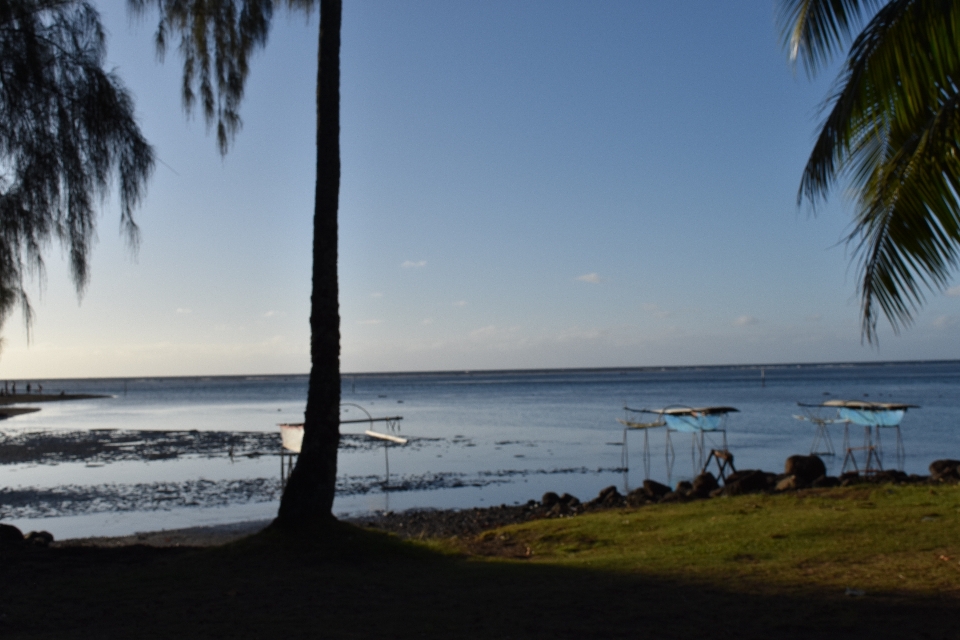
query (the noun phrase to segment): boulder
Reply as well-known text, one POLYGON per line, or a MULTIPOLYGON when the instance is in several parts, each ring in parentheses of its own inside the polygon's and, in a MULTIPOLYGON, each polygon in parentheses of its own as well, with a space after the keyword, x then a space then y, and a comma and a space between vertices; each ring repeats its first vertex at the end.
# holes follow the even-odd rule
POLYGON ((794 490, 798 488, 797 479, 796 475, 789 475, 779 480, 775 486, 775 490, 779 492, 794 490))
POLYGON ((652 480, 645 480, 643 484, 643 489, 649 498, 658 499, 671 491, 670 487, 652 480))
POLYGON ((886 482, 895 483, 906 481, 909 477, 906 473, 898 470, 884 470, 873 475, 872 480, 877 483, 882 483, 886 482))
POLYGON ((574 507, 580 505, 580 500, 574 496, 568 493, 563 493, 559 498, 559 502, 566 505, 570 507, 574 507))
POLYGON ((543 496, 541 500, 541 504, 545 507, 549 508, 552 507, 560 502, 560 496, 554 492, 546 492, 543 496))
POLYGON ((10 525, 0 523, 0 544, 5 543, 16 543, 23 542, 24 538, 23 534, 17 527, 10 525))
POLYGON ((960 478, 960 461, 951 459, 941 459, 933 462, 929 465, 931 480, 936 481, 945 481, 954 480, 960 478))
POLYGON ((619 493, 615 486, 610 486, 601 491, 597 499, 603 506, 610 507, 621 506, 625 504, 625 497, 619 493))
POLYGON ((687 481, 680 481, 677 485, 675 489, 676 492, 681 494, 686 495, 693 491, 693 486, 691 482, 687 481))
POLYGON ((25 536, 25 541, 36 546, 46 547, 53 542, 54 538, 52 534, 46 531, 32 531, 25 536))
POLYGON ((620 495, 615 485, 611 485, 601 490, 597 496, 600 501, 604 501, 608 496, 615 495, 620 495))
POLYGON ((768 475, 764 472, 760 470, 743 470, 734 473, 727 477, 723 491, 724 495, 739 495, 766 490, 769 486, 768 475))
POLYGON ((629 506, 641 506, 651 501, 643 488, 641 487, 629 492, 626 497, 626 501, 629 506))
POLYGON ((719 488, 719 484, 715 476, 709 472, 703 472, 696 477, 692 484, 693 493, 700 497, 708 497, 711 491, 719 488))
POLYGON ((809 485, 818 478, 826 475, 826 468, 821 458, 815 455, 804 456, 802 455, 794 455, 787 458, 785 465, 785 474, 796 476, 797 483, 804 486, 809 485))

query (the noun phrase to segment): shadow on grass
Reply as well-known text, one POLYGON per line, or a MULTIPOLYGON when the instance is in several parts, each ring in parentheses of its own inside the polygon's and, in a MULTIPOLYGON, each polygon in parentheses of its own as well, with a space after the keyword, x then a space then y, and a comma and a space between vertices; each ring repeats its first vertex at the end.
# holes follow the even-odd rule
POLYGON ((271 529, 231 545, 208 549, 159 549, 142 547, 45 549, 0 547, 0 637, 141 637, 526 638, 771 638, 873 638, 960 638, 956 600, 867 595, 859 598, 798 588, 794 592, 748 593, 734 584, 709 586, 645 575, 565 568, 521 561, 486 561, 438 553, 384 534, 337 523, 325 528, 293 534, 271 529))

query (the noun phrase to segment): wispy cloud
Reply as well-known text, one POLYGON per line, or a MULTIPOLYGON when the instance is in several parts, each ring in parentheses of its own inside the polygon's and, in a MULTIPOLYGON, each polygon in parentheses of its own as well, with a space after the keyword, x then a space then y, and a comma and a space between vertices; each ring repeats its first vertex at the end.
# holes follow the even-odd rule
POLYGON ((577 277, 575 280, 588 283, 597 284, 601 282, 600 276, 597 273, 594 272, 586 274, 577 277))
POLYGON ((463 307, 467 306, 468 302, 464 300, 460 300, 453 303, 453 306, 458 307, 463 307))
POLYGON ((949 288, 946 291, 946 295, 953 297, 960 297, 960 285, 949 288))
POLYGON ((402 268, 420 268, 425 267, 427 263, 426 260, 415 261, 407 260, 400 264, 402 268))
POLYGON ((496 335, 499 331, 495 325, 489 325, 470 332, 469 337, 474 340, 480 340, 489 338, 496 335))
POLYGON ((263 317, 266 318, 276 317, 280 315, 281 315, 280 312, 273 310, 269 310, 263 314, 263 317))
POLYGON ((756 324, 759 322, 757 318, 749 315, 742 315, 735 320, 733 324, 736 326, 746 326, 756 324))
POLYGON ((383 293, 381 292, 372 292, 370 295, 371 298, 381 298, 383 297, 383 293))
POLYGON ((651 303, 643 304, 643 309, 648 312, 654 314, 658 318, 664 319, 671 317, 673 313, 660 307, 659 305, 651 303))
POLYGON ((939 315, 932 322, 933 326, 938 329, 946 329, 955 326, 958 320, 957 316, 951 315, 939 315))
POLYGON ((177 308, 176 311, 177 314, 184 315, 191 314, 192 310, 189 308, 177 308))
POLYGON ((429 317, 422 320, 421 323, 425 325, 429 325, 434 323, 434 319, 429 317))

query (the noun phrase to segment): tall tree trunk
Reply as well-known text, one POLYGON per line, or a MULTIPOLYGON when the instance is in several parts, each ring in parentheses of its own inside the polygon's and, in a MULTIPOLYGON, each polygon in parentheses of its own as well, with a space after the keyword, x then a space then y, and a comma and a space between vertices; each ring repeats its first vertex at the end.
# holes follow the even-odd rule
POLYGON ((338 206, 340 179, 339 115, 340 101, 340 42, 342 0, 321 0, 317 94, 317 169, 315 197, 311 310, 311 369, 305 417, 303 446, 281 500, 278 518, 283 525, 297 525, 332 517, 332 506, 335 492, 339 435, 340 374, 339 367, 340 344, 337 265, 338 259, 338 206))

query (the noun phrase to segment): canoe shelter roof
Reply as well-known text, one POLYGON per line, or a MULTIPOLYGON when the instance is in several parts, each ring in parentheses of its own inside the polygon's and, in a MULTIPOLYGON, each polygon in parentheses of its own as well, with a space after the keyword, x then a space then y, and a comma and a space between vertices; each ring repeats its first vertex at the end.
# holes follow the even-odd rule
POLYGON ((735 408, 726 406, 712 406, 708 407, 701 407, 697 408, 687 407, 672 407, 661 409, 646 409, 642 411, 663 415, 684 416, 694 416, 709 415, 724 414, 732 412, 738 412, 739 410, 735 408))
POLYGON ((844 400, 834 399, 818 404, 807 404, 799 403, 800 406, 815 407, 842 408, 864 411, 896 411, 905 410, 911 408, 920 408, 918 405, 895 403, 872 402, 856 400, 844 400))

